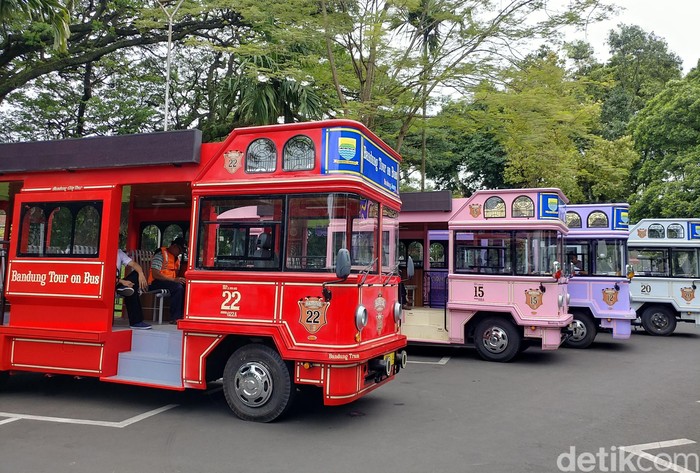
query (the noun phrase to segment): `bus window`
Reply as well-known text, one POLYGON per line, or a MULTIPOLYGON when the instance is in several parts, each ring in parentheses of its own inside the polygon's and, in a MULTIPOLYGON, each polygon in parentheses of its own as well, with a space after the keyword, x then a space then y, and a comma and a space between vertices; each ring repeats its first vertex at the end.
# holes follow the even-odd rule
POLYGON ((72 201, 74 202, 57 202, 35 203, 25 207, 22 211, 19 247, 19 255, 24 256, 98 257, 99 248, 102 203, 98 202, 72 201))
POLYGON ((511 232, 473 231, 475 232, 455 232, 455 241, 456 254, 455 263, 455 272, 494 274, 511 274, 511 252, 510 248, 511 232))
POLYGON ((598 240, 593 243, 593 248, 595 252, 595 268, 591 274, 601 276, 620 276, 622 273, 622 256, 624 248, 624 241, 617 239, 612 240, 598 240))
POLYGON ((383 230, 382 237, 382 267, 383 271, 391 271, 395 270, 399 260, 398 252, 399 248, 399 217, 398 212, 387 207, 383 207, 383 217, 382 226, 383 230))
POLYGON ((248 198, 221 198, 201 199, 201 217, 198 235, 197 252, 197 267, 205 269, 230 270, 265 269, 279 269, 279 242, 283 203, 283 198, 266 198, 262 199, 248 198))
POLYGON ((161 237, 161 233, 159 228, 154 223, 145 227, 142 232, 141 239, 141 250, 154 251, 160 247, 161 237))
POLYGON ((519 231, 515 232, 515 262, 516 274, 521 275, 552 275, 553 263, 559 260, 558 256, 561 252, 558 246, 561 244, 556 231, 519 231))
POLYGON ((629 248, 629 254, 630 262, 633 266, 636 275, 643 276, 652 276, 669 277, 668 264, 668 253, 666 249, 651 249, 629 248))
MULTIPOLYGON (((683 277, 694 278, 698 276, 697 249, 683 250, 672 249, 671 252, 672 257, 671 261, 672 265, 672 275, 676 277, 683 277)), ((669 233, 671 229, 669 225, 669 233)))

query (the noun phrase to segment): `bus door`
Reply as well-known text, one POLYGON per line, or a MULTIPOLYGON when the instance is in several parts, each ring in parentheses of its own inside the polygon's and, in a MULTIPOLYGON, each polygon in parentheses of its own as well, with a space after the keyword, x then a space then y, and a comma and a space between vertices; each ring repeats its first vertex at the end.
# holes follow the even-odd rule
POLYGON ((88 331, 111 331, 116 273, 116 250, 118 246, 121 188, 109 185, 89 189, 81 186, 65 186, 39 190, 25 189, 17 197, 14 208, 13 227, 9 251, 6 287, 6 296, 12 305, 9 326, 42 329, 58 329, 88 331))
MULTIPOLYGON (((399 243, 399 257, 404 269, 409 256, 413 259, 415 272, 413 277, 405 281, 405 285, 408 295, 408 303, 412 306, 423 306, 424 268, 423 262, 424 260, 424 239, 401 239, 399 243)), ((402 279, 406 277, 405 270, 402 279)))

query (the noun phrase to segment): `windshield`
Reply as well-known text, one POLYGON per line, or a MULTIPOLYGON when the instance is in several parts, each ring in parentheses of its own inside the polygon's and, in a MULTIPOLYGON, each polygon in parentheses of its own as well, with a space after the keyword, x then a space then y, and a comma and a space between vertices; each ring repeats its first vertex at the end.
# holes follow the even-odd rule
POLYGON ((567 264, 564 268, 567 274, 582 275, 605 276, 622 276, 624 273, 626 246, 626 240, 618 239, 596 239, 594 240, 567 240, 566 245, 567 264))

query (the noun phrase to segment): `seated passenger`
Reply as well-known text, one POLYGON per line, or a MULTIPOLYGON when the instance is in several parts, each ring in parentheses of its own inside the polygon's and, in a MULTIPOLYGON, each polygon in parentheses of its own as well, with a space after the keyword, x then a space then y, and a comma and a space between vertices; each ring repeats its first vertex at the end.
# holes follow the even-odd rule
POLYGON ((179 256, 185 253, 187 246, 186 240, 181 236, 174 239, 169 247, 162 247, 155 253, 151 263, 151 269, 148 282, 150 289, 167 289, 170 293, 170 324, 174 324, 178 320, 183 317, 184 293, 185 277, 178 276, 180 269, 180 263, 179 256))
POLYGON ((142 308, 139 297, 139 289, 148 290, 148 283, 145 275, 140 265, 134 261, 123 251, 119 248, 117 259, 117 281, 116 292, 124 298, 129 320, 130 327, 133 329, 151 329, 151 325, 144 322, 142 308), (132 268, 131 272, 123 278, 119 278, 122 266, 132 268))

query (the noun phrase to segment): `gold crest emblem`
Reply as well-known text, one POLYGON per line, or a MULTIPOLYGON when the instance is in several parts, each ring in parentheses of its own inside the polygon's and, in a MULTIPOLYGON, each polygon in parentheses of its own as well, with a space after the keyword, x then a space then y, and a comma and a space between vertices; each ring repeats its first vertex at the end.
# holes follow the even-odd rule
POLYGON ((647 234, 647 229, 645 228, 641 228, 637 229, 638 236, 641 238, 646 238, 647 234))
POLYGON ((243 152, 236 150, 230 150, 224 153, 224 164, 223 162, 224 169, 233 175, 241 166, 242 162, 243 152))
POLYGON ((538 289, 529 289, 524 291, 525 293, 525 302, 533 311, 537 309, 541 306, 543 302, 542 295, 543 293, 538 289))
POLYGON ((695 297, 695 288, 691 287, 684 287, 680 289, 681 291, 681 296, 685 301, 690 303, 695 297))
POLYGON ((377 332, 379 333, 380 332, 383 330, 384 319, 384 315, 380 313, 378 313, 376 317, 377 332))
POLYGON ((476 203, 478 204, 471 204, 469 205, 470 213, 473 218, 478 218, 481 214, 481 204, 476 203))
POLYGON ((618 302, 618 298, 619 292, 613 288, 607 288, 602 290, 603 297, 603 301, 611 308, 618 302))
POLYGON ((303 299, 299 300, 298 303, 300 310, 300 315, 299 322, 309 333, 314 334, 318 332, 321 328, 327 324, 327 319, 326 315, 327 309, 330 303, 325 301, 322 297, 308 297, 308 296, 303 299))

